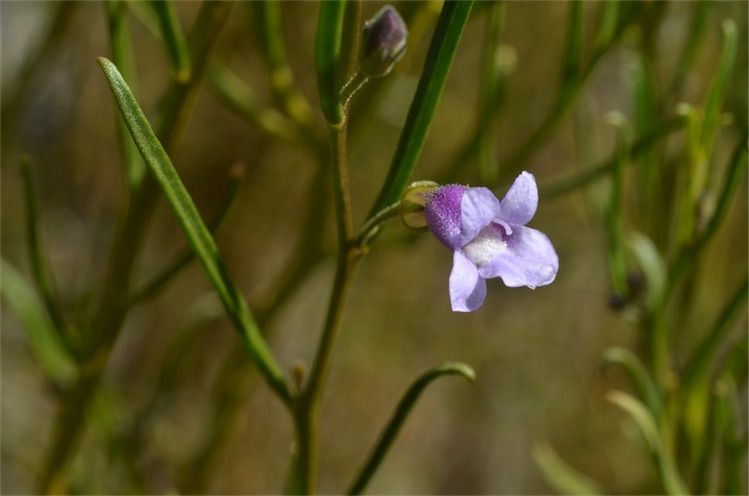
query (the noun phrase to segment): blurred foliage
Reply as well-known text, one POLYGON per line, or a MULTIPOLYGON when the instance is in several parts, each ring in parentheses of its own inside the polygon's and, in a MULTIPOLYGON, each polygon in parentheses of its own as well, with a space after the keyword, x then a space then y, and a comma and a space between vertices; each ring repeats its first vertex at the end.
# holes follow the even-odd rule
MULTIPOLYGON (((746 494, 747 433, 747 4, 743 2, 477 2, 462 33, 440 18, 441 2, 395 2, 409 28, 408 52, 389 76, 368 82, 351 102, 348 157, 354 226, 394 199, 406 179, 483 184, 501 193, 519 170, 532 171, 541 185, 540 208, 532 224, 548 233, 559 253, 561 269, 555 284, 532 291, 491 284, 485 307, 473 314, 451 314, 447 294, 449 255, 431 236, 419 236, 392 220, 370 244, 351 288, 320 413, 320 491, 342 492, 360 466, 375 493, 642 493, 746 494), (424 394, 406 422, 398 403, 408 410, 434 374, 470 372, 461 365, 431 368, 452 359, 470 364, 477 374, 475 387, 448 380, 424 394), (366 454, 382 455, 389 453, 374 476, 366 454), (449 66, 451 42, 458 48, 442 89, 441 71, 449 66)), ((114 0, 103 2, 0 2, 2 134, 2 492, 139 493, 266 493, 284 490, 294 446, 293 424, 257 374, 183 235, 132 140, 95 58, 103 55, 114 62, 155 131, 166 152, 152 160, 175 165, 165 184, 198 210, 188 212, 202 262, 220 256, 227 270, 207 262, 226 303, 242 292, 254 319, 239 315, 250 340, 265 339, 294 393, 310 368, 333 279, 336 240, 325 121, 318 102, 318 80, 339 85, 343 70, 320 79, 314 64, 319 5, 311 2, 137 2, 114 0)), ((338 46, 346 56, 359 10, 341 3, 338 46)), ((363 1, 360 18, 367 19, 384 4, 363 1)))

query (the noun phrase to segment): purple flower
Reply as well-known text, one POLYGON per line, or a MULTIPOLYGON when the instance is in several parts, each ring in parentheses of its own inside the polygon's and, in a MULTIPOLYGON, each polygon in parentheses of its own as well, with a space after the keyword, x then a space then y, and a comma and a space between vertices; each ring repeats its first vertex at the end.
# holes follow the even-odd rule
POLYGON ((558 269, 558 257, 548 237, 539 231, 525 226, 535 214, 538 202, 538 189, 533 175, 523 171, 516 179, 503 199, 499 201, 489 189, 482 187, 472 188, 460 185, 449 185, 441 187, 426 195, 425 212, 428 227, 441 242, 454 251, 453 266, 449 281, 451 305, 455 312, 470 312, 481 306, 487 293, 485 279, 500 277, 507 287, 527 286, 532 289, 549 284, 554 280, 558 269))

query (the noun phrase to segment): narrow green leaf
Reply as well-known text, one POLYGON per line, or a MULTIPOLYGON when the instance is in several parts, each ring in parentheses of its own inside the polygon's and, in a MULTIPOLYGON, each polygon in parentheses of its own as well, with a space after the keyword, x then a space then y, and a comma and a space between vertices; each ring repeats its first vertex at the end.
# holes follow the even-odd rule
POLYGON ((39 214, 38 197, 36 189, 36 179, 32 169, 32 165, 28 156, 20 158, 20 170, 23 184, 26 207, 26 230, 29 258, 31 263, 34 282, 41 295, 42 300, 54 327, 64 340, 67 329, 60 306, 60 300, 56 290, 51 269, 45 256, 39 214))
POLYGON ((703 249, 706 244, 710 241, 717 231, 726 216, 732 198, 738 188, 742 183, 742 178, 747 169, 747 139, 749 139, 749 130, 744 129, 741 133, 729 163, 721 190, 718 196, 717 205, 704 230, 700 235, 697 244, 697 249, 703 249))
MULTIPOLYGON (((540 197, 548 199, 565 194, 578 188, 589 184, 607 176, 616 167, 616 156, 594 166, 589 167, 566 177, 552 180, 551 182, 540 187, 540 197)), ((661 122, 652 133, 638 138, 632 145, 628 153, 631 158, 637 158, 657 141, 681 129, 684 125, 684 118, 675 118, 661 122)))
POLYGON ((583 2, 580 0, 572 0, 569 4, 569 11, 566 43, 562 67, 562 84, 563 92, 567 91, 567 88, 576 84, 575 82, 579 77, 582 69, 581 64, 583 34, 582 17, 583 2))
POLYGON ((307 124, 311 122, 311 112, 309 104, 301 92, 296 88, 293 75, 287 59, 283 36, 282 13, 282 2, 269 0, 247 2, 248 10, 252 11, 255 28, 254 32, 257 36, 262 48, 262 52, 270 69, 271 88, 277 100, 281 102, 287 114, 298 122, 307 124))
POLYGON ((699 0, 693 3, 693 9, 691 21, 688 30, 688 37, 679 56, 679 60, 675 76, 670 90, 665 94, 674 94, 678 93, 682 86, 686 76, 693 67, 696 60, 699 49, 703 44, 704 37, 710 16, 709 7, 712 2, 705 0, 699 0))
POLYGON ((99 58, 98 61, 106 76, 118 106, 145 161, 168 200, 189 242, 220 298, 228 314, 241 336, 251 356, 271 388, 288 404, 292 399, 282 373, 263 338, 244 299, 230 278, 226 271, 210 232, 203 222, 189 194, 182 183, 167 154, 151 127, 126 83, 115 66, 106 58, 99 58))
POLYGON ((377 198, 369 212, 368 219, 379 211, 398 200, 408 184, 412 172, 418 160, 436 109, 465 25, 470 13, 473 1, 463 1, 445 0, 439 20, 432 38, 420 80, 409 110, 390 169, 377 198))
POLYGON ((722 25, 723 35, 723 44, 716 73, 709 92, 704 112, 703 124, 700 142, 705 146, 712 147, 707 144, 712 141, 719 125, 719 120, 722 102, 733 69, 736 56, 738 41, 737 29, 733 20, 725 20, 722 25))
MULTIPOLYGON (((654 79, 652 72, 651 62, 644 54, 640 54, 632 63, 632 75, 634 82, 634 132, 638 137, 652 133, 657 123, 659 112, 656 102, 654 79)), ((651 147, 639 157, 636 171, 638 187, 636 196, 641 217, 648 227, 653 224, 654 218, 652 214, 652 200, 657 197, 657 183, 658 179, 664 180, 657 174, 656 151, 655 147, 651 147)))
MULTIPOLYGON (((721 446, 723 466, 720 488, 715 491, 716 494, 736 495, 745 494, 747 481, 745 475, 747 448, 749 443, 744 425, 745 419, 743 412, 744 399, 737 386, 736 381, 729 375, 725 375, 718 381, 718 390, 721 403, 720 407, 724 416, 724 425, 725 429, 723 446, 721 446)), ((742 348, 742 358, 746 358, 746 347, 742 348)), ((740 378, 745 381, 745 374, 740 378)))
POLYGON ((159 19, 162 35, 167 47, 177 80, 180 81, 187 81, 190 77, 191 64, 190 61, 190 53, 185 36, 175 10, 174 3, 170 0, 151 0, 150 4, 157 14, 159 19))
POLYGON ((648 310, 652 312, 662 300, 665 291, 667 272, 665 262, 652 240, 643 234, 637 232, 633 232, 628 236, 627 244, 639 267, 645 277, 646 284, 645 289, 646 294, 645 299, 645 305, 648 310))
POLYGON ((475 373, 471 367, 462 363, 448 363, 428 371, 418 378, 409 388, 401 400, 365 463, 347 492, 349 494, 361 494, 380 465, 397 436, 403 424, 422 393, 429 384, 439 377, 447 375, 456 375, 461 376, 471 382, 475 382, 475 373))
POLYGON ((249 124, 268 134, 290 142, 297 142, 300 137, 295 124, 278 111, 262 103, 247 84, 228 67, 221 65, 214 65, 208 72, 208 79, 217 95, 227 106, 249 124))
POLYGON ((662 404, 659 392, 653 380, 645 367, 636 355, 627 349, 619 347, 612 347, 607 349, 603 356, 603 361, 608 364, 619 364, 625 369, 629 376, 639 397, 642 398, 655 419, 659 419, 662 408, 662 404))
POLYGON ((344 16, 346 4, 344 0, 327 0, 320 3, 319 15, 316 35, 315 54, 315 61, 318 77, 318 89, 321 107, 327 121, 332 125, 340 125, 343 120, 343 108, 340 104, 338 94, 339 88, 338 84, 337 73, 340 61, 344 16))
POLYGON ((599 483, 574 469, 567 464, 548 443, 540 443, 534 447, 533 454, 534 460, 541 471, 547 483, 556 491, 560 494, 567 495, 594 495, 605 493, 599 483))
POLYGON ((77 368, 74 360, 65 346, 41 302, 33 289, 16 268, 3 259, 0 259, 0 271, 2 275, 2 283, 0 291, 7 302, 19 319, 23 328, 27 335, 29 346, 47 375, 54 383, 63 388, 71 384, 77 376, 77 368))
POLYGON ((662 442, 655 419, 646 406, 636 398, 620 391, 611 391, 607 396, 608 400, 622 409, 631 417, 640 431, 657 465, 663 487, 668 495, 684 495, 689 494, 684 483, 681 479, 672 457, 662 442))
POLYGON ((708 377, 710 372, 710 368, 718 350, 719 345, 730 330, 733 323, 746 302, 749 291, 749 280, 745 279, 741 285, 736 291, 723 310, 710 331, 702 340, 689 360, 684 373, 684 386, 687 387, 708 377))
POLYGON ((610 44, 615 37, 619 20, 619 0, 606 0, 598 3, 599 10, 598 15, 599 19, 597 23, 599 27, 594 44, 594 51, 599 52, 604 51, 610 44))
POLYGON ((609 117, 613 125, 617 127, 619 136, 612 169, 610 194, 606 214, 606 223, 608 238, 608 258, 609 272, 612 286, 617 295, 625 298, 629 292, 627 285, 627 266, 624 254, 624 245, 623 241, 624 235, 623 216, 624 204, 624 169, 629 158, 629 124, 624 119, 624 115, 617 113, 610 113, 609 117))

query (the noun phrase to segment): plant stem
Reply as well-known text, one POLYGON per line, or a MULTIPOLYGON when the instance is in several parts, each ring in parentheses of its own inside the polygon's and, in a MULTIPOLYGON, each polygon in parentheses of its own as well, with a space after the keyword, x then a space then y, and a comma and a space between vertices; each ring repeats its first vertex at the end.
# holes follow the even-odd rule
POLYGON ((348 122, 345 118, 340 126, 330 124, 332 167, 334 178, 334 200, 338 230, 338 249, 336 273, 323 329, 309 378, 303 391, 299 395, 295 410, 295 422, 298 439, 298 451, 296 469, 300 492, 310 494, 316 491, 318 436, 317 430, 319 406, 323 390, 330 368, 330 362, 334 341, 341 323, 344 305, 360 252, 353 243, 353 229, 349 194, 347 154, 347 128, 348 122))

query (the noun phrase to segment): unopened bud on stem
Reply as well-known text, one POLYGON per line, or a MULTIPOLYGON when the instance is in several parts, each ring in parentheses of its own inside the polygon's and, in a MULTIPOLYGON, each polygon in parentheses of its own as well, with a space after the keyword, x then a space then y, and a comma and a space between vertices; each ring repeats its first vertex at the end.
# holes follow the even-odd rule
POLYGON ((395 8, 390 5, 386 5, 375 14, 372 18, 365 22, 363 34, 360 69, 363 74, 369 77, 381 77, 387 75, 406 51, 408 33, 407 26, 395 8))

